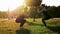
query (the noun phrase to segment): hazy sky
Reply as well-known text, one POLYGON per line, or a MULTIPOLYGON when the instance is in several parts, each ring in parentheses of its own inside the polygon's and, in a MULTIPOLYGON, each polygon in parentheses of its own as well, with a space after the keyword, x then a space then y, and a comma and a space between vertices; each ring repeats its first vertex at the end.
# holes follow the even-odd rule
POLYGON ((24 0, 23 2, 23 0, 0 0, 0 10, 3 11, 7 11, 9 7, 10 10, 13 10, 17 8, 18 6, 23 5, 24 0))
MULTIPOLYGON (((5 11, 7 11, 9 7, 10 10, 13 10, 24 3, 21 3, 24 1, 22 0, 0 0, 0 10, 5 11)), ((54 6, 52 5, 56 6, 60 5, 60 0, 43 0, 42 3, 43 4, 45 4, 47 5, 54 6)))
POLYGON ((43 0, 42 4, 44 4, 52 6, 54 5, 55 6, 59 6, 60 4, 60 0, 43 0))

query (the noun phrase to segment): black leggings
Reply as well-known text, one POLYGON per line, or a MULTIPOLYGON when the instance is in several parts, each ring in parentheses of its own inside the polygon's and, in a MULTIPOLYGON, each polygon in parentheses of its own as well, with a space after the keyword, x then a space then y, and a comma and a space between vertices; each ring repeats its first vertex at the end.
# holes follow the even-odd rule
POLYGON ((44 19, 42 19, 43 24, 46 26, 47 26, 44 19))
POLYGON ((21 22, 20 27, 23 27, 24 23, 25 25, 26 20, 24 20, 20 22, 20 24, 21 22))

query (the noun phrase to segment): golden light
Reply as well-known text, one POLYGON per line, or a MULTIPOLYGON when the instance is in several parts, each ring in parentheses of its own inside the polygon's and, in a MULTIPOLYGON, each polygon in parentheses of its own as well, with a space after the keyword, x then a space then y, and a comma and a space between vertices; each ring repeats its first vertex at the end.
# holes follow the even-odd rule
POLYGON ((10 12, 11 11, 15 9, 19 6, 24 5, 24 0, 0 0, 0 11, 7 11, 9 7, 10 12))

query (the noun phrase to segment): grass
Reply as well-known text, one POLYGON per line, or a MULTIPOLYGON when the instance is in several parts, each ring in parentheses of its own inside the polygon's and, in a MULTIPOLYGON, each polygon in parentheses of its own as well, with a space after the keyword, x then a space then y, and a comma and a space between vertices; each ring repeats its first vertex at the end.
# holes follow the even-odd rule
POLYGON ((60 31, 59 30, 60 26, 59 28, 60 24, 60 20, 58 19, 51 19, 46 21, 46 23, 48 27, 44 27, 44 26, 40 18, 36 19, 36 22, 33 22, 33 19, 29 18, 27 19, 25 19, 29 22, 24 24, 24 29, 19 29, 19 25, 21 24, 17 23, 16 23, 14 19, 8 20, 3 20, 5 19, 1 20, 0 18, 0 34, 59 34, 60 31), (58 29, 58 30, 57 31, 57 29, 58 29))

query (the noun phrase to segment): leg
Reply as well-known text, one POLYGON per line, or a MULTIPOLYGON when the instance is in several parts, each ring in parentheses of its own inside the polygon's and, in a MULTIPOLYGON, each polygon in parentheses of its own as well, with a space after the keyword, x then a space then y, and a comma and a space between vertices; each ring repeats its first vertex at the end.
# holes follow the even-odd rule
POLYGON ((47 26, 43 18, 42 20, 43 24, 46 26, 47 26))
POLYGON ((24 21, 21 21, 20 27, 23 27, 24 23, 25 25, 26 20, 22 20, 24 21))
POLYGON ((23 27, 24 23, 22 23, 21 22, 20 27, 23 27))

